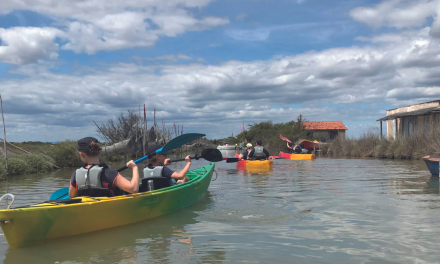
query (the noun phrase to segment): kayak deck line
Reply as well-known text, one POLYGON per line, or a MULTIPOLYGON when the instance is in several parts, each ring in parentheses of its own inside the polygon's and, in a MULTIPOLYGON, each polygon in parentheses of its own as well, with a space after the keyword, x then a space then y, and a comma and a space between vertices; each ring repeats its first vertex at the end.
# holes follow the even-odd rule
POLYGON ((190 181, 180 184, 156 190, 133 194, 111 197, 78 197, 70 200, 80 200, 74 203, 62 203, 58 201, 50 201, 25 207, 0 210, 0 226, 10 247, 21 247, 44 240, 82 234, 141 221, 173 212, 179 209, 193 204, 203 198, 211 182, 215 164, 213 163, 191 171, 187 175, 190 181))

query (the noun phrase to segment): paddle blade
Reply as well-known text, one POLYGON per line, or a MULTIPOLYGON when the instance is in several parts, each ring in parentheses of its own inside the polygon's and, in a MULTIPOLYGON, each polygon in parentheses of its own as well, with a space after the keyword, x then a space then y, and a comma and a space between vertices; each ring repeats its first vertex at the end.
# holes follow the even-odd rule
POLYGON ((51 197, 50 195, 50 200, 69 199, 68 192, 69 194, 69 188, 62 188, 52 193, 51 197))
POLYGON ((240 160, 237 158, 228 158, 226 161, 226 163, 232 163, 237 162, 240 160))
MULTIPOLYGON (((185 133, 187 134, 183 134, 172 139, 168 142, 165 145, 162 149, 161 152, 167 152, 181 146, 199 138, 206 136, 205 134, 197 133, 185 133)), ((156 153, 159 153, 157 150, 156 153)))
POLYGON ((222 161, 223 159, 223 157, 220 151, 217 149, 207 148, 209 149, 204 149, 201 153, 202 158, 209 161, 214 162, 222 161))
POLYGON ((280 139, 281 139, 287 142, 292 143, 290 140, 280 134, 280 139))

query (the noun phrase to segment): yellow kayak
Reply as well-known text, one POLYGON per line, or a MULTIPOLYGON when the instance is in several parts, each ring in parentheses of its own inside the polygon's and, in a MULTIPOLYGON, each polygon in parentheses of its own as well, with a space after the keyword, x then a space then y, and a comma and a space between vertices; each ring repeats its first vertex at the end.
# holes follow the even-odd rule
POLYGON ((285 159, 294 160, 311 160, 315 159, 315 154, 295 154, 285 153, 280 151, 280 157, 285 159))
POLYGON ((76 235, 132 223, 170 213, 194 203, 201 199, 205 194, 210 184, 215 165, 212 163, 203 167, 190 171, 187 175, 191 180, 185 183, 147 192, 113 197, 101 197, 97 198, 85 197, 80 197, 72 199, 52 201, 20 208, 15 208, 0 210, 0 225, 10 247, 22 247, 42 240, 76 235))

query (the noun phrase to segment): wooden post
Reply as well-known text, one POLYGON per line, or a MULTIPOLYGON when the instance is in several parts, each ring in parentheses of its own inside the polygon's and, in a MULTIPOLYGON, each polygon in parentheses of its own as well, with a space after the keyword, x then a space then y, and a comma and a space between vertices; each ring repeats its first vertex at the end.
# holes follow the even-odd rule
POLYGON ((383 131, 382 133, 383 130, 382 121, 380 121, 380 139, 382 139, 383 131))
POLYGON ((143 141, 143 151, 145 157, 146 155, 145 149, 146 137, 146 114, 145 103, 144 105, 144 124, 143 128, 144 126, 143 141))
POLYGON ((3 112, 2 107, 2 99, 0 94, 0 106, 2 117, 3 126, 4 130, 4 152, 6 164, 6 177, 8 173, 8 163, 7 152, 6 139, 6 135, 5 124, 3 112))

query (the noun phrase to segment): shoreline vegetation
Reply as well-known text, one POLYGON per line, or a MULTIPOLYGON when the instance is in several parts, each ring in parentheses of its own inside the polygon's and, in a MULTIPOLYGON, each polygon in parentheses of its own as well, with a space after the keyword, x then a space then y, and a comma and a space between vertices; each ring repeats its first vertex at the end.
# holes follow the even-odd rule
MULTIPOLYGON (((72 167, 77 168, 84 166, 77 152, 77 141, 71 140, 55 143, 57 144, 41 142, 32 142, 12 143, 12 144, 33 154, 27 154, 9 145, 7 146, 8 156, 8 172, 6 175, 5 161, 4 157, 0 159, 0 179, 4 179, 8 176, 12 176, 29 173, 42 173, 55 170, 55 165, 60 168, 72 167)), ((125 155, 117 155, 110 157, 107 156, 103 153, 101 153, 101 163, 111 164, 115 162, 126 161, 143 157, 143 152, 138 153, 128 153, 125 155)), ((185 145, 171 152, 177 153, 193 149, 200 150, 200 151, 207 146, 212 145, 212 142, 203 138, 190 145, 185 145)), ((104 148, 104 143, 100 145, 104 148)))
MULTIPOLYGON (((144 153, 149 144, 163 144, 176 136, 183 134, 183 126, 178 126, 174 123, 171 129, 167 129, 163 119, 160 127, 156 121, 156 111, 154 108, 154 115, 151 128, 147 129, 147 124, 145 108, 142 117, 140 105, 139 112, 129 110, 116 118, 111 118, 99 126, 95 123, 97 127, 97 132, 107 143, 101 143, 102 152, 101 155, 101 162, 108 164, 120 161, 127 161, 130 159, 137 159, 144 156, 144 153), (118 145, 118 150, 110 154, 104 151, 105 147, 111 146, 118 145), (125 144, 122 142, 130 142, 125 144)), ((55 144, 51 143, 39 142, 32 141, 19 143, 7 142, 8 168, 6 172, 6 162, 3 151, 1 150, 3 158, 0 158, 0 179, 5 179, 6 177, 29 173, 42 173, 50 171, 56 168, 75 167, 77 168, 83 165, 77 152, 77 140, 66 140, 55 144)), ((181 146, 173 151, 176 152, 181 152, 195 149, 200 152, 202 148, 214 147, 213 142, 204 138, 200 138, 188 145, 181 146)))
MULTIPOLYGON (((423 133, 419 133, 406 137, 399 137, 395 139, 381 139, 378 129, 369 131, 357 138, 347 138, 337 137, 334 141, 320 146, 320 155, 324 155, 336 157, 366 157, 400 159, 420 159, 425 156, 440 152, 440 129, 434 129, 423 133)), ((28 173, 41 173, 51 171, 56 167, 79 167, 83 165, 77 153, 77 141, 67 140, 56 144, 40 142, 27 142, 8 144, 7 148, 8 154, 8 173, 5 167, 5 159, 0 159, 0 179, 5 179, 6 177, 28 173), (25 150, 33 154, 28 154, 18 148, 25 150)), ((210 147, 214 148, 227 142, 231 145, 238 144, 246 140, 254 145, 257 139, 262 139, 264 147, 268 149, 271 154, 276 155, 280 151, 287 151, 286 142, 279 138, 280 133, 296 144, 302 139, 317 140, 308 136, 303 123, 304 119, 300 114, 295 121, 274 124, 270 121, 253 124, 236 136, 217 140, 199 139, 190 145, 182 146, 174 151, 177 152, 210 147)), ((109 157, 102 153, 101 158, 102 162, 107 164, 143 157, 142 148, 137 147, 137 151, 109 157)), ((180 133, 176 131, 166 130, 163 122, 162 131, 153 128, 148 132, 150 137, 152 131, 157 134, 156 139, 166 133, 169 138, 180 133)), ((133 114, 129 112, 129 116, 133 114)))
POLYGON ((406 137, 402 136, 395 139, 390 139, 384 138, 380 139, 380 135, 379 131, 371 130, 365 133, 357 139, 352 139, 336 138, 334 142, 324 145, 320 148, 322 155, 334 156, 359 157, 369 157, 395 159, 420 159, 425 156, 440 152, 440 129, 433 129, 424 133, 417 133, 406 137))

